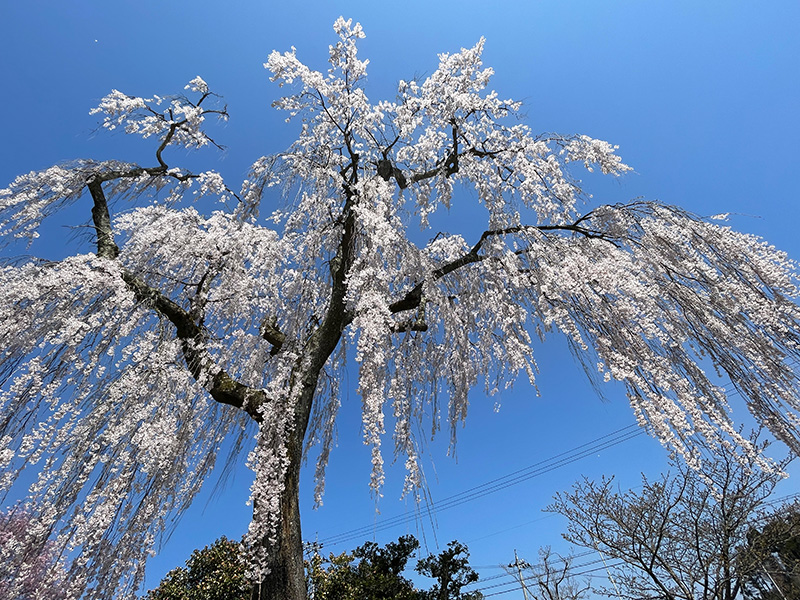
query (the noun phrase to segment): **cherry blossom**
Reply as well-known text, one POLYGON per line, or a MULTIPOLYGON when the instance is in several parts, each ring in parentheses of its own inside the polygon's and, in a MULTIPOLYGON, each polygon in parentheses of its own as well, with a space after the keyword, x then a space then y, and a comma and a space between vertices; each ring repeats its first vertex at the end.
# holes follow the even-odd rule
POLYGON ((245 540, 251 577, 265 598, 305 599, 298 500, 300 465, 310 445, 318 444, 316 501, 321 502, 335 421, 342 399, 337 386, 349 355, 357 360, 364 438, 372 453, 371 488, 381 494, 386 437, 407 465, 406 492, 413 494, 423 482, 416 420, 432 431, 445 423, 453 445, 479 382, 491 396, 523 376, 536 385, 535 338, 564 335, 592 378, 622 383, 639 423, 699 469, 698 439, 709 448, 733 447, 768 470, 774 465, 739 434, 719 378, 705 373, 710 365, 740 392, 754 416, 795 452, 800 450, 797 364, 800 354, 797 264, 765 242, 669 206, 644 201, 600 206, 583 190, 577 173, 586 168, 615 178, 630 171, 611 144, 582 135, 535 134, 520 119, 521 105, 490 90, 492 70, 482 65, 483 42, 439 57, 439 67, 423 81, 400 81, 395 100, 372 102, 366 94, 367 61, 358 57, 361 25, 338 18, 327 73, 314 71, 290 52, 269 54, 265 67, 288 94, 274 103, 298 129, 297 139, 285 152, 256 159, 238 194, 215 172, 194 173, 167 163, 170 149, 217 145, 204 128, 209 117, 227 118, 227 111, 206 81, 197 76, 175 97, 136 98, 114 90, 93 111, 105 127, 156 140, 153 165, 83 160, 20 176, 0 193, 0 229, 6 242, 35 237, 41 222, 71 202, 87 207, 95 234, 93 251, 53 262, 33 258, 8 263, 0 269, 0 407, 0 482, 6 495, 25 472, 33 475, 23 508, 49 535, 49 547, 68 558, 65 590, 70 598, 132 597, 142 578, 144 561, 170 520, 188 506, 220 457, 220 448, 249 453, 253 520, 245 540), (476 200, 485 214, 483 233, 472 238, 459 231, 430 231, 431 216, 476 200), (283 205, 263 215, 260 202, 273 187, 283 192, 283 205), (195 201, 208 194, 223 201, 205 212, 195 201))

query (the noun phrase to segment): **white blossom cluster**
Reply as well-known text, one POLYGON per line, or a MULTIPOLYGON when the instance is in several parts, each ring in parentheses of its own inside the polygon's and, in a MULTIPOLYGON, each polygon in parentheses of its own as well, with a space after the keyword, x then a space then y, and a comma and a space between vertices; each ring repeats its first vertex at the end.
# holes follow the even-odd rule
POLYGON ((242 414, 225 410, 205 396, 199 386, 180 365, 180 348, 157 325, 150 314, 135 302, 121 280, 115 263, 88 256, 73 257, 59 263, 5 268, 0 276, 4 290, 1 336, 3 365, 18 363, 26 357, 24 365, 4 374, 8 382, 0 395, 4 434, 3 497, 24 469, 33 468, 36 477, 21 508, 47 531, 52 531, 56 554, 71 557, 68 578, 75 597, 100 598, 109 596, 103 581, 128 583, 120 589, 135 589, 142 580, 144 558, 155 542, 153 530, 163 530, 166 518, 192 498, 212 467, 226 435, 244 436, 242 414))
POLYGON ((0 190, 0 245, 8 245, 15 238, 23 238, 32 241, 38 237, 38 230, 43 220, 76 201, 86 194, 88 182, 95 178, 110 178, 107 188, 108 196, 135 198, 143 194, 152 196, 164 190, 163 203, 171 204, 181 200, 190 189, 195 200, 205 196, 216 196, 221 203, 229 199, 230 193, 221 176, 213 171, 202 172, 196 176, 182 178, 180 171, 160 173, 143 170, 134 164, 117 161, 102 161, 81 160, 64 165, 57 165, 41 171, 35 171, 19 176, 6 188, 0 190), (125 173, 125 177, 114 177, 119 173, 125 173))
POLYGON ((211 94, 207 84, 199 75, 184 87, 192 92, 201 94, 200 98, 194 102, 183 96, 168 98, 157 96, 150 98, 130 96, 115 89, 101 100, 100 104, 89 113, 103 115, 102 126, 111 131, 121 126, 127 134, 138 134, 144 138, 155 136, 164 140, 168 135, 172 136, 168 142, 188 148, 201 148, 212 141, 202 129, 203 123, 207 115, 212 113, 223 119, 227 119, 227 112, 206 108, 200 105, 211 94))
MULTIPOLYGON (((666 206, 646 202, 592 207, 572 170, 581 166, 615 176, 629 171, 609 143, 584 136, 535 135, 517 119, 520 105, 488 89, 492 71, 481 64, 482 44, 440 57, 439 67, 424 81, 400 82, 396 101, 370 102, 364 90, 367 62, 357 57, 361 26, 339 18, 327 74, 311 70, 292 52, 271 54, 266 65, 275 81, 293 91, 275 103, 300 127, 297 140, 285 153, 256 160, 234 207, 203 214, 191 201, 202 194, 233 197, 219 174, 169 169, 161 153, 167 145, 203 146, 204 99, 213 95, 200 77, 186 86, 202 100, 138 99, 114 91, 100 103, 105 126, 160 139, 157 168, 85 161, 22 176, 0 192, 0 227, 4 236, 34 236, 41 220, 65 204, 87 198, 87 185, 100 180, 106 197, 132 196, 139 204, 104 224, 96 220, 98 252, 52 263, 32 259, 0 270, 0 489, 5 494, 31 468, 35 479, 21 508, 40 525, 66 561, 69 598, 129 597, 141 580, 143 559, 173 516, 186 508, 225 446, 235 453, 250 448, 254 520, 245 539, 253 580, 265 576, 279 531, 285 482, 301 458, 290 441, 300 436, 300 447, 318 446, 316 502, 320 503, 340 398, 337 385, 349 354, 358 360, 364 440, 372 449, 371 487, 379 495, 384 478, 382 445, 388 429, 408 471, 405 489, 413 494, 423 482, 416 422, 433 432, 444 422, 455 445, 457 429, 467 417, 470 394, 480 382, 490 396, 524 375, 535 385, 534 336, 563 333, 590 372, 624 383, 639 422, 699 467, 694 441, 701 436, 712 446, 736 444, 753 456, 757 451, 736 432, 724 392, 702 369, 710 363, 739 389, 755 416, 796 451, 800 450, 797 363, 800 353, 797 265, 766 243, 666 206), (485 233, 471 240, 456 232, 432 232, 429 242, 417 243, 435 211, 456 210, 475 196, 486 211, 485 233), (258 204, 271 186, 282 187, 286 204, 262 218, 258 204), (173 183, 166 202, 144 192, 173 183)), ((94 188, 94 212, 108 210, 94 188)))
POLYGON ((43 171, 30 173, 18 176, 7 188, 0 190, 0 234, 3 238, 3 242, 7 244, 10 237, 34 239, 39 236, 37 231, 43 219, 76 200, 85 193, 86 181, 100 166, 90 161, 80 161, 72 165, 51 167, 43 171))

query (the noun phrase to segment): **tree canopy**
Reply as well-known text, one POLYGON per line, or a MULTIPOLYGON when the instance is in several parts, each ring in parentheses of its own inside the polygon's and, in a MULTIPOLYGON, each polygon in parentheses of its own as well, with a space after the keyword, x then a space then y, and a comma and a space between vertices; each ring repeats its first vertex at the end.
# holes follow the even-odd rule
POLYGON ((747 542, 743 552, 745 559, 750 558, 746 563, 748 576, 743 585, 744 598, 763 600, 777 600, 800 597, 800 503, 796 502, 783 506, 760 519, 747 533, 747 542))
POLYGON ((419 592, 404 574, 408 561, 419 546, 419 542, 410 534, 382 547, 374 542, 367 542, 357 548, 351 553, 330 554, 325 568, 323 558, 318 554, 313 555, 307 566, 308 578, 312 600, 357 600, 361 598, 368 598, 376 600, 420 600, 419 592))
POLYGON ((366 542, 351 553, 331 554, 326 560, 318 553, 313 554, 307 565, 311 600, 358 600, 364 598, 375 600, 480 600, 484 597, 479 591, 463 592, 462 588, 478 581, 478 574, 469 565, 469 553, 467 547, 459 542, 452 541, 438 554, 431 554, 417 561, 415 571, 436 581, 429 589, 418 589, 404 574, 409 560, 419 547, 419 543, 413 535, 406 535, 381 547, 374 542, 366 542))
POLYGON ((480 591, 463 592, 462 588, 478 581, 480 575, 469 566, 469 553, 467 548, 463 543, 453 540, 437 555, 430 555, 417 563, 416 570, 421 574, 436 579, 436 583, 428 590, 421 594, 422 600, 480 600, 484 597, 480 591))
POLYGON ((536 134, 520 120, 520 102, 503 99, 488 87, 493 70, 482 65, 483 40, 454 54, 441 54, 438 68, 424 80, 400 81, 394 100, 369 101, 365 87, 367 62, 357 56, 361 25, 339 18, 327 73, 314 71, 291 52, 270 54, 265 67, 289 93, 274 104, 298 126, 298 138, 285 152, 256 160, 238 193, 214 171, 196 173, 173 162, 182 150, 218 145, 206 131, 207 120, 229 115, 221 99, 201 77, 194 78, 180 95, 140 97, 113 90, 94 111, 106 127, 153 140, 154 158, 148 166, 120 160, 81 160, 22 175, 0 192, 0 232, 6 242, 35 237, 42 221, 70 203, 84 207, 93 232, 93 251, 52 262, 29 257, 8 261, 0 271, 1 488, 7 491, 24 471, 35 476, 23 507, 68 560, 69 597, 123 596, 140 584, 145 558, 170 517, 188 507, 224 448, 250 452, 253 521, 246 537, 251 577, 265 598, 305 598, 297 486, 304 450, 318 442, 317 497, 321 496, 340 398, 337 386, 349 352, 357 360, 365 442, 372 447, 372 489, 382 487, 386 410, 394 416, 393 443, 407 465, 406 492, 421 485, 416 420, 445 421, 452 434, 467 415, 469 390, 482 383, 490 395, 523 375, 535 383, 534 337, 560 331, 593 377, 623 383, 638 421, 698 468, 697 436, 713 450, 731 442, 767 469, 770 465, 733 425, 725 391, 703 368, 711 364, 741 392, 755 418, 795 450, 800 449, 797 438, 800 337, 795 263, 764 241, 654 201, 598 206, 583 189, 576 172, 583 168, 616 177, 630 171, 611 144, 585 135, 536 134), (482 232, 470 240, 457 231, 431 231, 431 215, 458 207, 473 198, 486 210, 482 232), (276 209, 261 206, 267 189, 281 189, 284 203, 276 209), (215 210, 191 204, 204 196, 222 201, 215 210))

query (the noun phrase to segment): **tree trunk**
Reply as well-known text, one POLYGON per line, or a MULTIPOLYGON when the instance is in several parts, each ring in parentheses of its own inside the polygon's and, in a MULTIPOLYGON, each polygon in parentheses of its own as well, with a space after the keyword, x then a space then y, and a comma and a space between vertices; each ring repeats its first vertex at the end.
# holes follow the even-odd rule
POLYGON ((271 553, 269 561, 270 572, 260 584, 254 584, 251 594, 251 600, 307 600, 307 592, 305 578, 299 504, 299 479, 302 454, 302 436, 299 441, 295 435, 288 445, 290 459, 288 469, 284 479, 284 488, 281 500, 281 522, 277 550, 271 553))
POLYGON ((300 394, 294 409, 293 427, 287 433, 286 448, 288 456, 288 462, 280 504, 280 528, 277 534, 277 546, 269 553, 268 564, 270 572, 261 583, 254 584, 251 594, 251 600, 307 600, 307 596, 299 503, 299 485, 300 473, 303 457, 303 446, 313 404, 315 391, 320 371, 335 345, 336 339, 333 344, 320 351, 315 339, 308 345, 316 352, 316 359, 305 374, 296 374, 302 381, 300 394))
POLYGON ((288 464, 281 501, 281 523, 276 551, 270 553, 269 566, 270 572, 260 584, 255 584, 251 596, 251 600, 307 600, 299 506, 299 484, 300 470, 303 458, 303 444, 308 426, 319 376, 326 362, 338 345, 343 331, 349 321, 346 315, 344 299, 346 291, 345 276, 352 262, 355 218, 349 206, 353 198, 348 192, 345 210, 347 216, 340 246, 336 256, 331 262, 332 278, 331 299, 326 313, 319 326, 309 338, 305 348, 305 356, 298 359, 290 383, 290 389, 294 389, 295 383, 300 383, 300 389, 294 411, 293 426, 287 440, 288 464))

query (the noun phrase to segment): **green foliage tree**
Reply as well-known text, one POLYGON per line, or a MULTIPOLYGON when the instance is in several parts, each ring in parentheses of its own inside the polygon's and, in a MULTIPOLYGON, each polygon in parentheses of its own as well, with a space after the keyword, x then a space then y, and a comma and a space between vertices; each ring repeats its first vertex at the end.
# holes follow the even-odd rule
POLYGON ((381 547, 374 542, 368 542, 350 553, 332 554, 326 559, 315 553, 306 564, 309 597, 316 600, 482 600, 481 592, 462 592, 463 587, 478 580, 478 575, 468 564, 469 554, 466 546, 456 541, 451 542, 439 555, 431 555, 417 562, 415 570, 419 573, 437 580, 430 590, 417 589, 403 574, 412 555, 419 547, 419 542, 410 534, 381 547))
POLYGON ((800 503, 796 502, 791 505, 782 507, 765 519, 764 525, 760 528, 754 528, 749 531, 747 537, 747 545, 741 559, 750 574, 744 585, 744 596, 749 599, 768 600, 779 600, 800 598, 800 503))
POLYGON ((308 596, 311 600, 320 600, 330 597, 346 598, 352 596, 354 592, 352 588, 352 570, 351 563, 354 559, 352 553, 344 552, 338 555, 331 553, 327 559, 323 558, 319 553, 315 553, 306 563, 306 569, 308 596))
POLYGON ((241 558, 240 544, 222 536, 211 545, 199 550, 195 550, 186 562, 186 568, 179 567, 169 572, 161 582, 158 588, 149 591, 146 600, 249 600, 252 586, 245 576, 245 565, 241 558))
POLYGON ((352 552, 338 555, 330 555, 328 569, 324 568, 322 559, 316 554, 307 564, 309 587, 309 595, 315 600, 361 600, 367 598, 371 600, 419 600, 420 596, 410 580, 403 576, 408 560, 419 546, 419 542, 412 536, 400 536, 397 542, 391 542, 382 547, 374 542, 367 542, 352 552))
MULTIPOLYGON (((416 571, 437 581, 430 590, 420 590, 404 575, 410 558, 419 547, 419 542, 410 534, 382 547, 374 542, 367 542, 354 550, 335 555, 331 553, 327 559, 316 553, 306 562, 308 594, 312 600, 482 600, 481 592, 461 592, 463 587, 478 580, 478 574, 468 564, 469 554, 466 546, 456 541, 451 542, 439 555, 430 555, 417 563, 416 571)), ((194 551, 184 567, 179 567, 169 572, 155 589, 149 591, 145 600, 249 600, 253 592, 245 576, 245 568, 240 544, 223 536, 211 545, 194 551)))
POLYGON ((419 561, 416 568, 417 572, 437 580, 433 587, 429 590, 420 594, 420 598, 427 600, 480 600, 483 596, 479 591, 467 592, 461 591, 464 586, 477 582, 479 578, 478 573, 469 566, 469 553, 467 547, 457 541, 452 541, 438 556, 431 555, 419 561))

